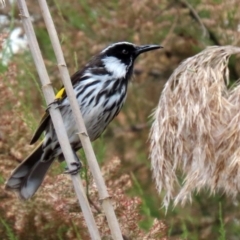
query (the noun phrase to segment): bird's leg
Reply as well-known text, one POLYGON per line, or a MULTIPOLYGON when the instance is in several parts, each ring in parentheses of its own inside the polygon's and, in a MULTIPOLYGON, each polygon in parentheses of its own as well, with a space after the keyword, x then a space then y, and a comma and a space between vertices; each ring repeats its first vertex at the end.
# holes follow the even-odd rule
POLYGON ((82 164, 77 155, 75 151, 73 151, 74 156, 75 158, 75 162, 72 162, 71 165, 75 167, 75 169, 69 170, 67 166, 66 169, 67 170, 63 172, 66 174, 69 174, 74 175, 78 174, 81 168, 82 168, 82 164))

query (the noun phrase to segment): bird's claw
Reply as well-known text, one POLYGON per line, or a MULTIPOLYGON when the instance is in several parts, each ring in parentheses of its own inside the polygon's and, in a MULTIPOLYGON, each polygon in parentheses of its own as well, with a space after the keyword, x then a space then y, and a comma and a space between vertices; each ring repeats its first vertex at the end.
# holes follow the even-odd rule
POLYGON ((74 175, 78 174, 82 166, 81 162, 80 161, 78 162, 72 162, 71 165, 74 166, 75 166, 75 168, 71 170, 68 169, 68 167, 66 167, 66 171, 65 169, 64 174, 69 174, 74 175))

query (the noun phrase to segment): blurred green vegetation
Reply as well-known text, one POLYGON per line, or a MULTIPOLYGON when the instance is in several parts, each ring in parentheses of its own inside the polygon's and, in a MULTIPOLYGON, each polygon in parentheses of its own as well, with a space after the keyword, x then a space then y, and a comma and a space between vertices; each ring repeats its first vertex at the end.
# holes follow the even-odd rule
MULTIPOLYGON (((93 143, 100 165, 108 163, 114 156, 119 156, 122 165, 116 176, 127 174, 131 176, 133 187, 126 192, 130 197, 139 196, 142 200, 140 212, 142 218, 138 225, 146 231, 152 226, 153 220, 157 218, 164 221, 168 228, 168 239, 239 239, 240 232, 239 221, 239 198, 234 201, 219 193, 212 197, 207 191, 194 195, 192 202, 183 207, 179 206, 169 208, 167 212, 162 208, 162 196, 157 193, 151 175, 150 162, 148 158, 148 136, 151 120, 149 116, 157 105, 164 83, 177 65, 184 59, 200 51, 208 45, 239 45, 240 41, 239 31, 240 17, 239 13, 240 7, 237 1, 210 0, 186 1, 177 0, 137 1, 97 1, 89 0, 69 1, 55 0, 48 3, 57 28, 70 73, 74 73, 76 66, 81 66, 95 54, 109 43, 125 40, 140 44, 152 43, 164 45, 164 50, 146 54, 139 59, 135 66, 135 76, 129 88, 127 101, 122 111, 109 127, 100 139, 93 143), (207 33, 203 35, 203 25, 207 33)), ((1 166, 5 165, 9 172, 20 160, 9 154, 12 146, 16 145, 22 160, 30 151, 30 147, 23 148, 28 142, 44 110, 45 103, 43 99, 37 74, 29 53, 14 56, 13 61, 17 68, 16 78, 18 83, 12 86, 9 77, 2 77, 6 83, 10 82, 10 86, 16 98, 13 102, 7 99, 0 105, 6 107, 1 114, 5 114, 11 108, 15 108, 20 100, 21 105, 10 118, 17 118, 22 119, 26 126, 16 134, 10 134, 8 140, 1 138, 1 134, 6 128, 0 128, 0 150, 1 166)), ((31 222, 36 216, 34 202, 25 204, 33 211, 29 212, 24 231, 19 234, 19 229, 15 234, 13 218, 8 216, 7 210, 0 207, 0 229, 1 239, 44 239, 74 239, 88 239, 85 227, 80 233, 81 226, 71 223, 67 223, 56 217, 56 221, 50 222, 46 219, 41 220, 46 223, 43 229, 33 228, 31 222), (69 228, 73 228, 74 237, 65 235, 69 228)), ((36 3, 28 2, 29 10, 35 19, 34 24, 37 36, 50 76, 56 89, 61 86, 59 75, 50 42, 36 3)), ((237 80, 240 75, 240 64, 234 57, 230 62, 231 78, 237 80)), ((18 17, 13 10, 17 11, 15 7, 7 6, 7 10, 17 19, 11 21, 10 29, 18 25, 18 17)), ((50 176, 55 176, 64 170, 57 163, 51 171, 50 176)), ((0 196, 0 201, 8 201, 9 196, 2 192, 0 196)), ((1 188, 8 175, 1 174, 0 179, 1 188)), ((4 74, 8 69, 0 64, 0 73, 4 74)), ((88 175, 85 168, 81 174, 84 178, 88 175)), ((80 155, 84 162, 84 155, 81 151, 80 155)), ((46 204, 46 211, 52 211, 46 204)))

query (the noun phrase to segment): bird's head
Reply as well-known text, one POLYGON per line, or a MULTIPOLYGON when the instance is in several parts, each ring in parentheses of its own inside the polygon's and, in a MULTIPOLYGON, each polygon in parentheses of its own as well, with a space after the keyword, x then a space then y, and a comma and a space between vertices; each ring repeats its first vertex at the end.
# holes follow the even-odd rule
POLYGON ((141 54, 145 52, 157 49, 162 48, 161 46, 157 45, 148 45, 138 46, 128 42, 119 42, 111 45, 102 50, 99 56, 103 64, 107 71, 117 78, 123 78, 128 77, 131 75, 135 59, 141 54))

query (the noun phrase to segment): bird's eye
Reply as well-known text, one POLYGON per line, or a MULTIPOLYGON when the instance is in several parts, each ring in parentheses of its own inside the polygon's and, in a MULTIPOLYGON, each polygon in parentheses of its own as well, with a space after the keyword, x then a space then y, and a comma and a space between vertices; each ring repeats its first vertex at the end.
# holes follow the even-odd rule
POLYGON ((129 52, 125 49, 123 49, 122 52, 122 54, 127 55, 128 53, 129 52))

